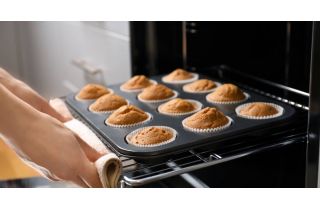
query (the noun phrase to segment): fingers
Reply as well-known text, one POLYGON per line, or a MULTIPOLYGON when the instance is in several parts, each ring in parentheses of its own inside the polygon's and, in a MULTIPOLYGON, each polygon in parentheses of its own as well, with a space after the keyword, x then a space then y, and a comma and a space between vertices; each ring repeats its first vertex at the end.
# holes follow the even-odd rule
POLYGON ((90 186, 79 176, 77 176, 71 181, 81 187, 85 188, 89 188, 90 186))
POLYGON ((54 99, 53 99, 49 101, 49 105, 56 111, 63 116, 65 121, 68 121, 72 119, 73 117, 63 100, 59 99, 60 98, 56 98, 54 99))
POLYGON ((87 163, 81 171, 79 176, 85 184, 86 184, 90 187, 95 188, 101 188, 102 186, 97 170, 94 164, 95 163, 87 163))
POLYGON ((104 155, 100 153, 90 146, 85 142, 76 134, 75 135, 75 136, 77 140, 80 145, 81 148, 84 152, 88 159, 92 162, 94 162, 102 156, 104 155))

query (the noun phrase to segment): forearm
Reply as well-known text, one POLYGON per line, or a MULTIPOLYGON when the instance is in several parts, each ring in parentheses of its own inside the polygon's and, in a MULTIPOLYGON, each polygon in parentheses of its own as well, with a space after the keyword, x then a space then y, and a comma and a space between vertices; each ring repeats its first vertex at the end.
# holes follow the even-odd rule
POLYGON ((66 121, 66 118, 65 118, 54 110, 49 104, 47 100, 42 97, 35 91, 30 87, 23 82, 17 79, 12 76, 7 72, 1 68, 0 69, 0 84, 1 84, 11 92, 18 97, 39 111, 40 111, 49 115, 61 121, 66 121))
POLYGON ((2 85, 0 83, 0 91, 1 105, 0 112, 0 132, 4 135, 9 138, 17 139, 21 139, 22 135, 25 134, 26 127, 34 122, 40 114, 28 104, 18 98, 2 85))

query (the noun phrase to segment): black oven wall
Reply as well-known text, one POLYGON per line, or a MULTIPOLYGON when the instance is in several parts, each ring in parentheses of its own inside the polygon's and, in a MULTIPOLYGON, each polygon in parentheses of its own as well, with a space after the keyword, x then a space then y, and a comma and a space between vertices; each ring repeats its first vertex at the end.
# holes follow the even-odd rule
POLYGON ((309 76, 312 28, 312 22, 131 22, 131 32, 132 64, 133 74, 146 74, 153 75, 161 73, 166 73, 178 67, 184 67, 184 62, 186 62, 188 69, 200 72, 203 68, 218 65, 226 65, 236 70, 297 89, 308 92, 309 86, 309 76))

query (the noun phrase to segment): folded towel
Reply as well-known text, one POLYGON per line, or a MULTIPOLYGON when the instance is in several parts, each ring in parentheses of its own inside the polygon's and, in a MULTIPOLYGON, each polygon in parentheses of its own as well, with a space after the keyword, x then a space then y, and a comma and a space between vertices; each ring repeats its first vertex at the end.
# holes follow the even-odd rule
POLYGON ((106 147, 92 131, 85 125, 77 119, 73 119, 63 124, 72 131, 76 133, 82 140, 99 152, 105 154, 105 155, 98 159, 95 163, 102 185, 107 188, 114 188, 119 186, 119 180, 122 170, 121 162, 119 158, 113 153, 108 149, 106 147))

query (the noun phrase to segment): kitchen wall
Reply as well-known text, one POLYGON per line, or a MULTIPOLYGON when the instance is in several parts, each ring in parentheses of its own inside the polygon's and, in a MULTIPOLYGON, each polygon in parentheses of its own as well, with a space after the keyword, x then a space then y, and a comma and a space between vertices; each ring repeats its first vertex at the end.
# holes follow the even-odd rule
POLYGON ((9 53, 7 53, 5 48, 0 47, 0 65, 10 68, 13 73, 18 74, 28 83, 47 98, 61 96, 65 95, 71 91, 75 91, 82 87, 85 83, 92 82, 103 82, 107 84, 113 84, 122 82, 129 78, 131 73, 130 58, 130 49, 129 26, 129 22, 12 22, 0 24, 0 41, 11 43, 9 53), (85 69, 93 69, 99 73, 91 75, 71 62, 79 60, 86 65, 85 69), (11 41, 4 40, 5 37, 11 37, 11 41), (7 58, 16 59, 8 63, 7 58), (6 33, 14 33, 11 35, 6 33))
POLYGON ((15 76, 21 78, 21 75, 19 69, 18 47, 16 39, 17 39, 17 36, 15 24, 12 22, 1 22, 0 20, 0 67, 2 67, 10 70, 10 74, 11 73, 15 76))

